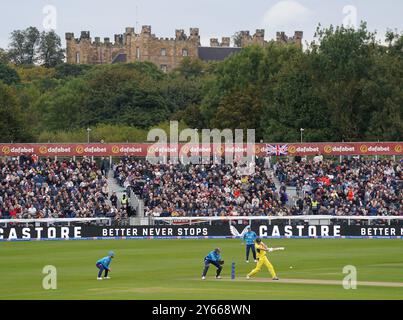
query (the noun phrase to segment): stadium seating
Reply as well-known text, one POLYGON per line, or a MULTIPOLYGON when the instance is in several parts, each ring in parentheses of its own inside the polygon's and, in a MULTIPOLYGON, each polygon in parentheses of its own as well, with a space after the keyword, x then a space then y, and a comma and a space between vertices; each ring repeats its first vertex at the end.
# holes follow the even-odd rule
POLYGON ((55 161, 48 159, 44 159, 37 161, 31 158, 21 157, 19 161, 4 161, 0 163, 0 218, 77 218, 100 217, 110 217, 117 221, 126 218, 127 214, 124 208, 118 208, 109 201, 108 196, 107 180, 95 163, 88 159, 80 161, 55 161))
MULTIPOLYGON (((403 215, 402 205, 403 201, 402 183, 403 179, 402 166, 400 162, 389 160, 363 160, 355 159, 345 160, 341 163, 330 160, 315 160, 301 161, 281 160, 270 166, 264 159, 257 159, 254 174, 243 175, 237 165, 213 164, 152 164, 144 160, 125 158, 114 165, 114 177, 122 187, 131 189, 144 200, 146 215, 171 217, 180 216, 275 215, 279 216, 316 214, 335 215, 368 215, 372 216, 403 215), (296 197, 290 197, 291 190, 296 190, 296 197)), ((128 218, 127 208, 120 208, 109 201, 108 181, 96 164, 87 158, 81 161, 54 161, 50 159, 36 160, 22 157, 19 161, 4 161, 0 163, 0 218, 67 218, 110 217, 116 222, 128 218)))
POLYGON ((206 165, 181 165, 161 164, 155 165, 139 160, 122 160, 115 168, 115 176, 123 187, 133 187, 138 195, 144 199, 147 213, 156 216, 205 216, 228 215, 291 215, 314 214, 339 215, 370 215, 374 216, 391 215, 403 215, 402 206, 403 197, 402 190, 403 173, 401 163, 390 160, 361 160, 352 158, 339 163, 331 160, 315 159, 307 161, 279 161, 270 168, 265 165, 265 161, 257 161, 254 175, 242 176, 235 166, 214 164, 206 165), (297 192, 297 200, 293 203, 289 199, 287 191, 293 187, 297 192), (279 188, 276 188, 275 178, 281 183, 279 188))

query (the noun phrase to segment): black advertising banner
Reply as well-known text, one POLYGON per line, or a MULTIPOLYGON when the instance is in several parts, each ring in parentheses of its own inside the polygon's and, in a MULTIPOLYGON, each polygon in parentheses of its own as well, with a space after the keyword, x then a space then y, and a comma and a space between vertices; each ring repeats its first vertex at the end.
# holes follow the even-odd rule
MULTIPOLYGON (((0 241, 33 240, 69 240, 92 239, 173 239, 200 238, 200 239, 213 238, 238 238, 242 237, 246 231, 246 225, 236 225, 224 224, 218 225, 198 224, 196 225, 168 225, 134 226, 115 227, 111 226, 87 226, 83 225, 79 226, 31 227, 22 227, 18 226, 0 227, 0 241)), ((351 238, 349 237, 372 238, 382 237, 391 238, 403 238, 403 225, 377 226, 317 225, 270 225, 266 223, 261 223, 253 222, 252 229, 259 237, 266 238, 351 238)))

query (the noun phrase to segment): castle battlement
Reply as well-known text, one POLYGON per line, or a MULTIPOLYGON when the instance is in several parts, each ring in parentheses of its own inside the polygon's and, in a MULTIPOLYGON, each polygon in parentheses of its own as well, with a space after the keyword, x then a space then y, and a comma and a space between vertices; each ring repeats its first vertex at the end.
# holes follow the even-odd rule
MULTIPOLYGON (((119 62, 150 61, 160 66, 163 71, 170 70, 178 66, 182 58, 188 56, 195 58, 199 58, 199 47, 201 49, 199 28, 190 27, 187 35, 184 29, 176 29, 173 37, 157 37, 152 33, 152 29, 150 25, 143 25, 137 34, 134 27, 126 27, 124 33, 114 35, 113 43, 109 37, 103 38, 103 42, 97 35, 92 41, 90 31, 81 31, 79 39, 72 32, 66 33, 67 52, 67 62, 74 64, 103 64, 119 62)), ((265 35, 265 29, 256 29, 253 35, 247 30, 240 31, 241 41, 241 48, 254 44, 265 46, 268 42, 264 39, 265 35)), ((287 44, 293 43, 299 46, 302 46, 303 31, 295 31, 294 36, 289 37, 283 32, 276 33, 276 43, 287 44)), ((210 38, 210 48, 229 48, 227 51, 231 54, 240 49, 231 47, 231 37, 222 37, 220 42, 217 38, 210 38)), ((206 47, 203 47, 204 56, 211 58, 212 54, 206 54, 206 47)), ((218 58, 218 60, 225 58, 222 54, 218 58)))
POLYGON ((283 32, 277 32, 276 35, 276 39, 277 43, 285 44, 296 43, 297 43, 302 46, 303 31, 296 31, 294 32, 294 36, 290 37, 285 34, 285 32, 281 31, 283 32))

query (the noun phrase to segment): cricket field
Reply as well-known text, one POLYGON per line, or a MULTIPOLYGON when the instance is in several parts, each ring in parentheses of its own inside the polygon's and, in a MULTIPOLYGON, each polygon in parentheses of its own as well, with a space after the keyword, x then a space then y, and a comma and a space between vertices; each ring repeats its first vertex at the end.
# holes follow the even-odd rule
POLYGON ((403 299, 403 239, 263 239, 271 247, 284 246, 286 251, 277 251, 268 255, 279 276, 280 281, 272 281, 267 270, 263 269, 254 279, 246 280, 245 275, 256 266, 251 259, 251 263, 245 263, 245 246, 237 239, 220 239, 181 240, 82 240, 60 241, 0 242, 0 299, 140 299, 144 300, 165 299, 199 300, 208 299, 240 300, 257 299, 403 299), (206 280, 201 280, 204 256, 216 247, 220 247, 225 264, 221 279, 215 279, 215 268, 211 266, 206 280), (116 255, 111 264, 111 279, 98 281, 95 263, 99 258, 106 256, 111 249, 116 255), (43 286, 43 279, 48 275, 41 273, 47 264, 57 268, 57 289, 45 290, 43 286), (357 271, 357 289, 345 289, 341 281, 350 274, 343 274, 344 266, 354 266, 357 271), (236 278, 231 280, 231 262, 235 262, 236 278))

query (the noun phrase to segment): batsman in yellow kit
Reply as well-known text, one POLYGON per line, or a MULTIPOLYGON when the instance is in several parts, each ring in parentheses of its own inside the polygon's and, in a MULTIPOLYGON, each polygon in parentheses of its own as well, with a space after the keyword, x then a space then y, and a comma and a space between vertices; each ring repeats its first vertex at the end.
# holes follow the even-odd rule
POLYGON ((264 244, 260 238, 255 239, 256 245, 257 259, 258 261, 256 267, 247 275, 247 279, 256 274, 260 271, 263 265, 265 265, 270 273, 272 277, 273 280, 280 280, 277 276, 273 266, 269 261, 266 255, 267 252, 269 252, 277 250, 282 250, 285 248, 269 248, 264 244))

